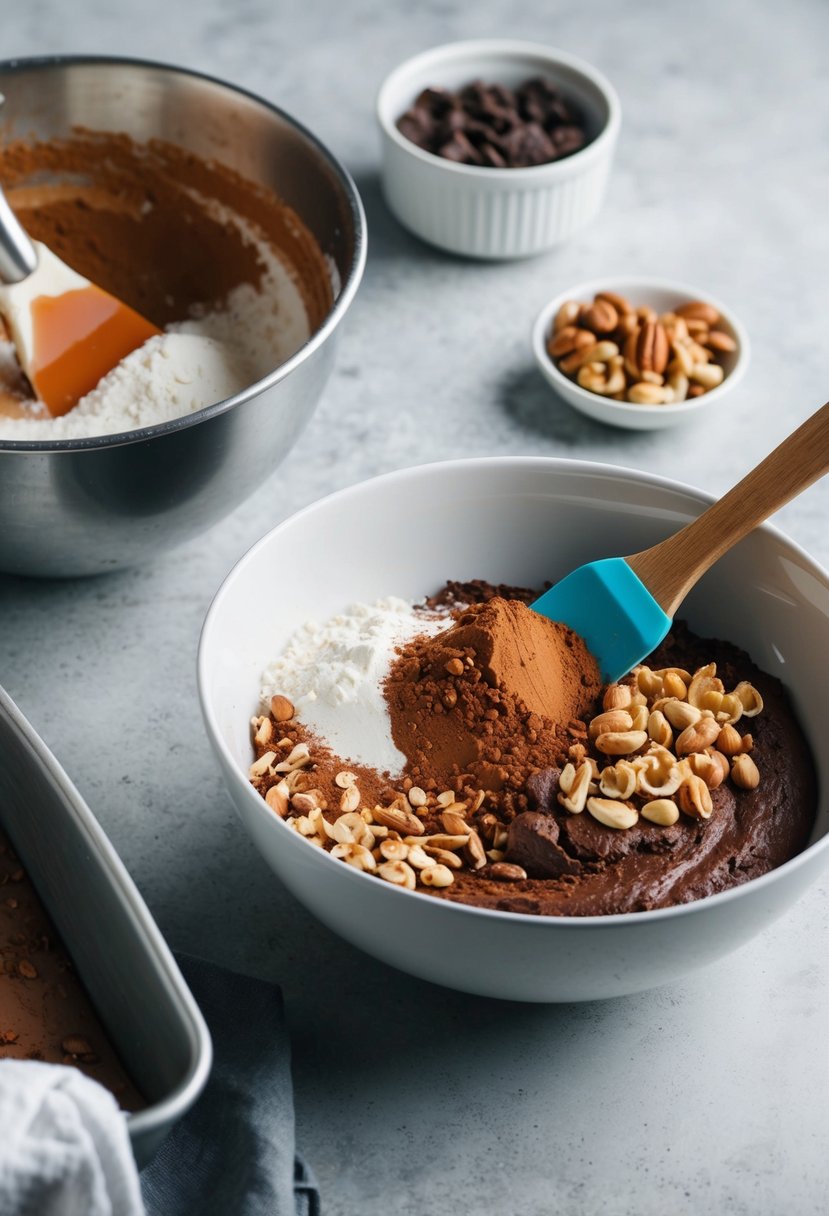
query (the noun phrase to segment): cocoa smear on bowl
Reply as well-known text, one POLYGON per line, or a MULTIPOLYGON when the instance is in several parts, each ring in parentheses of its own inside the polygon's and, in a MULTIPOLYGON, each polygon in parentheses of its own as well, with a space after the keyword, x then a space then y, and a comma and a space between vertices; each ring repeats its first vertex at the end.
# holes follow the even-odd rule
POLYGON ((77 129, 71 137, 35 142, 16 140, 0 148, 0 175, 13 208, 29 234, 47 245, 72 268, 118 297, 160 327, 189 318, 195 305, 208 311, 220 308, 229 293, 241 283, 258 287, 265 269, 254 242, 227 213, 247 222, 268 243, 292 275, 303 298, 312 332, 318 328, 333 305, 332 285, 321 249, 298 215, 269 190, 218 163, 161 140, 138 143, 126 135, 77 129))

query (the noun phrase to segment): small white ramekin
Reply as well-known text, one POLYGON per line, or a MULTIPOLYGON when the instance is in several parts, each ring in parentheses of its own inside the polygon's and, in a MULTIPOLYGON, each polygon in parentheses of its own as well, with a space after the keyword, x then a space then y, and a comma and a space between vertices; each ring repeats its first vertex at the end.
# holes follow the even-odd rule
POLYGON ((608 277, 576 285, 558 295, 544 306, 534 322, 531 339, 533 352, 540 371, 558 395, 576 410, 604 424, 631 430, 658 430, 693 421, 709 420, 722 406, 723 399, 742 379, 749 365, 750 345, 747 332, 735 314, 720 301, 688 284, 654 277, 608 277), (695 299, 713 305, 720 313, 719 327, 735 340, 738 349, 720 359, 726 375, 720 385, 698 397, 673 404, 645 405, 617 401, 585 389, 562 372, 547 351, 547 344, 558 309, 568 300, 591 302, 600 291, 612 291, 627 298, 634 307, 651 306, 658 313, 668 312, 695 299))
POLYGON ((621 119, 621 110, 616 93, 604 76, 586 62, 563 52, 534 43, 499 39, 466 41, 441 46, 418 55, 399 66, 383 82, 376 102, 382 140, 382 182, 387 203, 400 222, 421 238, 450 252, 485 259, 519 258, 537 254, 568 238, 592 219, 602 206, 621 119), (425 86, 440 86, 455 90, 477 79, 513 87, 534 76, 548 77, 585 113, 592 138, 587 146, 562 160, 539 166, 507 169, 461 165, 424 151, 402 135, 395 124, 425 86))

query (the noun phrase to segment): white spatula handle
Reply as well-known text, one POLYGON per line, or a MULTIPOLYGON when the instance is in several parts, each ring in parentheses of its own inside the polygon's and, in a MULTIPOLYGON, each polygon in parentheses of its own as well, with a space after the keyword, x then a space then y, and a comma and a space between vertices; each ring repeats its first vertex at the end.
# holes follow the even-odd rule
POLYGON ((0 281, 9 284, 20 282, 34 272, 38 264, 37 255, 31 241, 12 210, 4 193, 0 187, 0 281))
POLYGON ((668 616, 672 617, 692 587, 714 562, 757 525, 829 471, 829 406, 828 402, 786 439, 736 485, 697 519, 668 539, 649 549, 628 557, 627 562, 646 586, 668 616))

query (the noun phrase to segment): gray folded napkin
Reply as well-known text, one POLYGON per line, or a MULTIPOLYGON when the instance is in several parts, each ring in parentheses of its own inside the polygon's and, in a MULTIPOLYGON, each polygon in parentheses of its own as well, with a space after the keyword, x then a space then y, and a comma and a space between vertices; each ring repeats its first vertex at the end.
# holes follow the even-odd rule
POLYGON ((200 959, 179 956, 178 962, 211 1031, 214 1048, 214 1066, 202 1096, 172 1131, 141 1175, 142 1193, 148 1216, 313 1216, 320 1216, 319 1195, 313 1174, 296 1154, 289 1044, 279 989, 271 984, 224 970, 200 959))

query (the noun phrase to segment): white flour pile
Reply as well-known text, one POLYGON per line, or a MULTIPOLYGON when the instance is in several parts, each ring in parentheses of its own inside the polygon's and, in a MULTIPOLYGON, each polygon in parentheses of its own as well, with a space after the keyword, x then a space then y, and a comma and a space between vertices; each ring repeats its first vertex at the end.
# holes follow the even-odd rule
MULTIPOLYGON (((56 419, 46 415, 41 402, 25 402, 30 418, 0 418, 0 439, 49 441, 112 434, 167 422, 229 397, 264 376, 295 353, 311 335, 307 315, 297 284, 270 248, 262 242, 256 242, 267 269, 258 288, 244 284, 232 290, 222 310, 174 325, 127 356, 67 414, 56 419)), ((10 343, 0 343, 0 372, 14 360, 14 349, 10 343)))
POLYGON ((389 713, 381 690, 397 648, 417 635, 435 634, 452 625, 451 617, 429 617, 415 611, 412 604, 397 597, 387 597, 373 604, 355 603, 342 613, 323 622, 308 622, 290 637, 282 653, 263 673, 261 695, 263 710, 267 713, 272 695, 283 695, 293 702, 299 720, 344 758, 370 766, 381 772, 400 773, 407 760, 393 743, 389 713))

